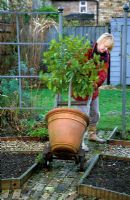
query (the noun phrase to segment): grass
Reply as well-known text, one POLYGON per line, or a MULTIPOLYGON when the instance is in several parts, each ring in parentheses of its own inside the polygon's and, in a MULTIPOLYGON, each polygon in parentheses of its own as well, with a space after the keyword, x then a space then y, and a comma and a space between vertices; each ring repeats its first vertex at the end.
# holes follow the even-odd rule
MULTIPOLYGON (((110 90, 109 89, 105 90, 100 90, 100 111, 101 115, 100 120, 98 126, 99 129, 106 130, 111 130, 115 127, 117 126, 120 131, 122 130, 122 97, 122 93, 121 89, 114 89, 110 90)), ((125 115, 126 123, 126 130, 129 131, 130 131, 130 88, 127 88, 126 97, 126 117, 125 115)))
MULTIPOLYGON (((122 131, 122 92, 121 88, 118 88, 118 87, 114 89, 102 89, 101 88, 99 97, 100 111, 101 116, 97 127, 100 130, 112 130, 116 127, 118 127, 118 131, 122 131)), ((32 90, 30 94, 31 100, 31 106, 35 106, 42 107, 40 110, 36 110, 34 111, 35 113, 32 118, 32 119, 34 123, 34 116, 45 116, 46 113, 50 110, 54 108, 55 95, 50 91, 47 89, 39 89, 35 90, 32 90)), ((126 123, 126 131, 129 132, 130 132, 130 87, 127 88, 126 97, 126 117, 125 115, 126 123)), ((67 95, 64 95, 64 99, 67 99, 67 95)))
POLYGON ((31 103, 32 105, 30 106, 35 107, 41 107, 43 113, 45 114, 54 107, 55 96, 54 95, 50 90, 46 89, 39 89, 37 90, 32 90, 31 95, 31 103))

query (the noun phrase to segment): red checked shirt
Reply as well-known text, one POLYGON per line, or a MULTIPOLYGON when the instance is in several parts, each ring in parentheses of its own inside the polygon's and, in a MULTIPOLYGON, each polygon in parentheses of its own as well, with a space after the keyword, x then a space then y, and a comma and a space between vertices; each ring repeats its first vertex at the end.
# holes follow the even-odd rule
MULTIPOLYGON (((90 49, 88 53, 86 55, 88 59, 94 58, 93 57, 94 53, 98 54, 99 56, 100 54, 100 60, 103 61, 104 61, 104 65, 103 69, 98 72, 98 81, 96 82, 96 86, 97 86, 92 96, 92 100, 96 99, 96 98, 99 94, 99 89, 98 89, 105 81, 107 77, 109 65, 110 63, 110 55, 108 51, 107 51, 103 53, 101 53, 97 52, 97 43, 95 43, 92 49, 90 49)), ((78 97, 77 98, 73 97, 73 98, 78 101, 86 101, 88 100, 88 96, 84 97, 86 98, 78 97)))

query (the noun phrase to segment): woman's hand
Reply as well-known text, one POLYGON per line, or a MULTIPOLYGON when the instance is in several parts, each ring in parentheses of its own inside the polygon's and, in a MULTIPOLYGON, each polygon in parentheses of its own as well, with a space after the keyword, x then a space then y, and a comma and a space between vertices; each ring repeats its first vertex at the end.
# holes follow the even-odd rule
POLYGON ((97 90, 98 88, 98 86, 96 82, 94 82, 93 85, 94 90, 97 90))

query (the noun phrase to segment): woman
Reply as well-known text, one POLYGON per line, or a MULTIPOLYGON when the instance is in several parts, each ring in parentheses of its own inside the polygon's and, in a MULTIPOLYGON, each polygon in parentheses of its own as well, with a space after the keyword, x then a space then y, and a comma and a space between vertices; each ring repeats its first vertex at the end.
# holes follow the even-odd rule
MULTIPOLYGON (((103 69, 98 72, 98 80, 95 84, 94 82, 94 91, 92 97, 92 99, 90 105, 89 117, 90 121, 89 126, 87 130, 88 134, 88 140, 93 141, 100 142, 98 143, 102 143, 106 142, 104 140, 99 138, 96 133, 96 127, 99 120, 100 115, 99 108, 99 96, 98 98, 99 93, 99 89, 98 89, 105 81, 107 77, 109 65, 110 63, 110 52, 112 49, 114 45, 114 38, 112 34, 108 33, 105 33, 101 35, 91 49, 90 49, 86 55, 88 59, 89 59, 93 58, 94 54, 100 55, 100 60, 103 61, 104 61, 104 65, 103 69)), ((78 109, 87 114, 87 107, 85 106, 78 106, 78 109)), ((86 96, 83 100, 81 97, 73 98, 78 101, 86 101, 88 100, 88 96, 86 96)), ((83 138, 82 147, 83 149, 88 150, 88 148, 85 144, 83 138)))

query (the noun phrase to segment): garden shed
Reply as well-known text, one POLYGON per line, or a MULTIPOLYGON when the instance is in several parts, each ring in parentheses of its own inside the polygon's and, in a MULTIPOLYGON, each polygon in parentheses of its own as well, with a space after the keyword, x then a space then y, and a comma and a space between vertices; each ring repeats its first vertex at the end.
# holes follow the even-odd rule
MULTIPOLYGON (((124 18, 113 18, 111 21, 111 33, 114 35, 115 39, 115 47, 114 47, 112 52, 111 53, 111 60, 110 77, 110 84, 114 85, 118 85, 122 83, 122 60, 123 42, 123 36, 124 30, 123 32, 124 26, 124 18)), ((126 73, 126 84, 129 85, 130 85, 130 36, 129 38, 130 32, 130 18, 128 18, 127 21, 127 50, 126 73)))

